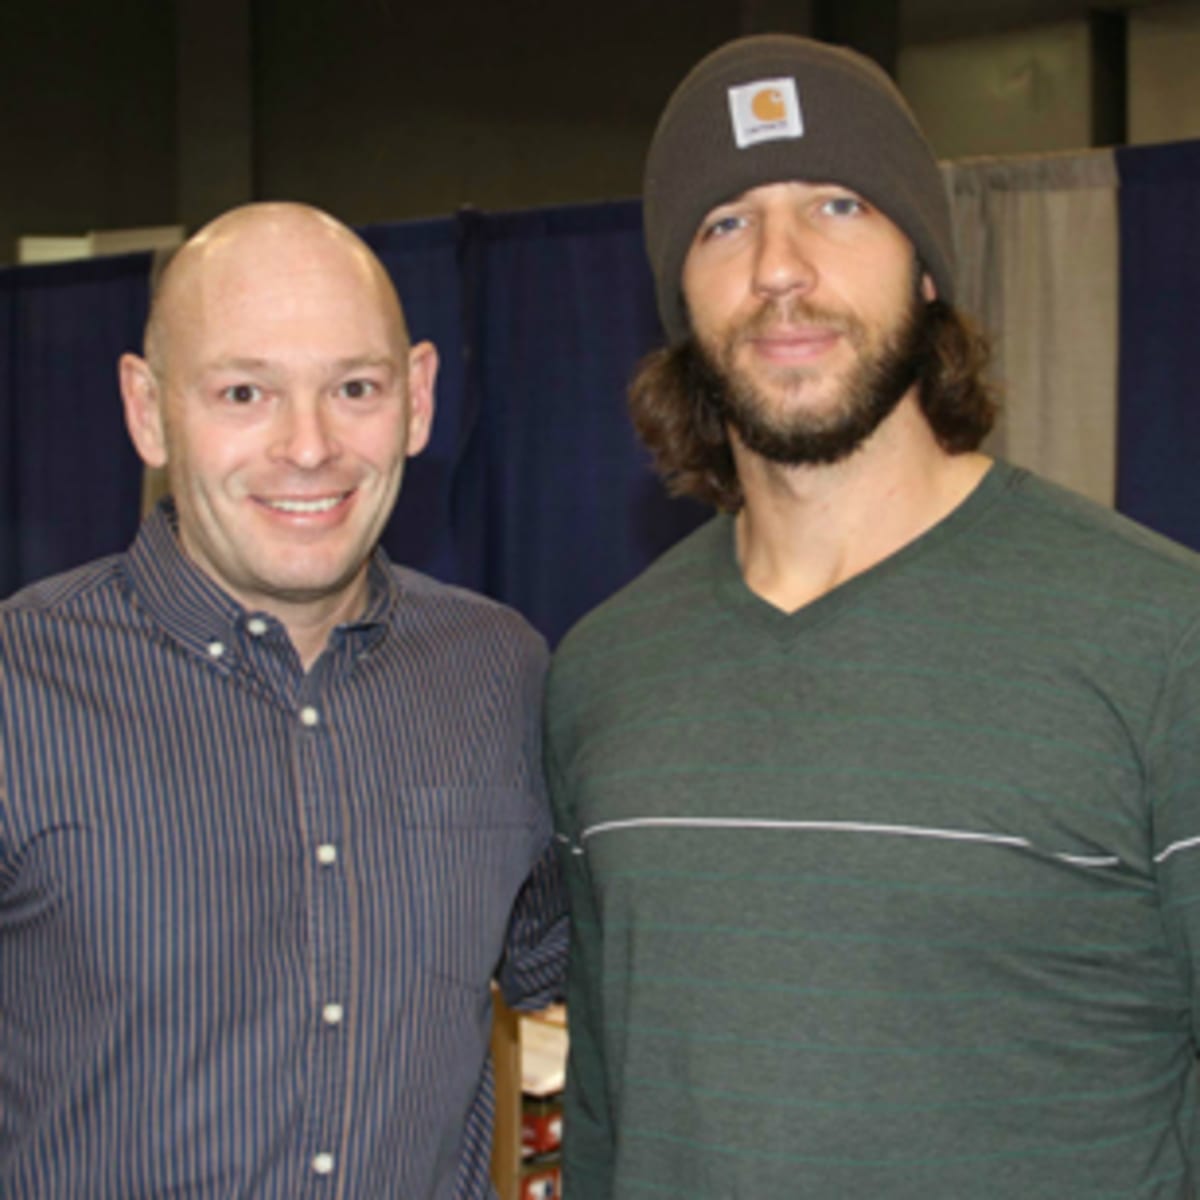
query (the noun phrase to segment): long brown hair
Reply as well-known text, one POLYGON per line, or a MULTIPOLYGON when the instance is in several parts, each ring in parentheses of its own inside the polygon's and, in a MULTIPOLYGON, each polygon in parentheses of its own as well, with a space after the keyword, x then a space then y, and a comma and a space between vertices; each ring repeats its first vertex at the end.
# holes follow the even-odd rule
MULTIPOLYGON (((653 352, 640 363, 630 386, 629 403, 633 422, 641 440, 649 448, 671 494, 689 496, 731 513, 741 508, 744 499, 724 421, 694 340, 690 337, 677 345, 653 352)), ((950 454, 975 450, 993 426, 997 408, 994 389, 983 376, 991 348, 984 334, 949 304, 936 300, 927 303, 921 326, 923 334, 917 382, 920 405, 940 446, 950 454)))

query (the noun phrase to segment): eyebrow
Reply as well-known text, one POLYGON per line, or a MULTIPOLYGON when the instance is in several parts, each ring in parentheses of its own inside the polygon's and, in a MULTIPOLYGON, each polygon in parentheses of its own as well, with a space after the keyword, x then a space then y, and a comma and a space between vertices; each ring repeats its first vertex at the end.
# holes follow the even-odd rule
POLYGON ((355 356, 334 361, 333 366, 339 372, 351 371, 359 369, 398 369, 398 364, 394 357, 390 356, 355 356))
MULTIPOLYGON (((866 197, 860 191, 847 185, 828 180, 785 179, 777 181, 782 184, 794 184, 808 188, 815 192, 834 191, 851 195, 866 201, 866 197)), ((760 187, 770 185, 752 185, 736 195, 714 205, 707 211, 711 212, 721 208, 734 206, 745 201, 748 196, 760 187)))

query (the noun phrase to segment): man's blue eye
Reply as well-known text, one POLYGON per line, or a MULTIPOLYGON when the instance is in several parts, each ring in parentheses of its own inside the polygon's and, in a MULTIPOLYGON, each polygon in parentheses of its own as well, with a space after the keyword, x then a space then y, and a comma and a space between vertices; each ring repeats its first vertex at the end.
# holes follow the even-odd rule
POLYGON ((826 201, 823 206, 825 210, 832 215, 839 216, 853 216, 865 211, 865 206, 862 200, 854 196, 841 196, 832 198, 826 201))
POLYGON ((730 215, 712 221, 707 227, 706 232, 707 236, 721 236, 737 230, 743 226, 744 222, 741 217, 730 215))

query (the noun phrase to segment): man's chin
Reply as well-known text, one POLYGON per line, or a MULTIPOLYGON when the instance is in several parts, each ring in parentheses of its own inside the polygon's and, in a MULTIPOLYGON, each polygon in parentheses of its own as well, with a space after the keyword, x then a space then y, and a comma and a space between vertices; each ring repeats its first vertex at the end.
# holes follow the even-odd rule
POLYGON ((753 402, 728 397, 724 416, 727 425, 744 449, 771 463, 791 467, 832 465, 848 458, 863 446, 896 407, 887 403, 850 405, 842 398, 818 398, 810 389, 804 400, 778 401, 757 393, 753 402))
POLYGON ((738 430, 759 430, 764 438, 802 441, 808 438, 822 438, 833 435, 853 418, 835 380, 817 378, 814 372, 795 370, 768 378, 752 380, 740 375, 732 380, 733 385, 725 394, 723 406, 727 422, 738 430))
POLYGON ((297 607, 316 605, 336 604, 340 600, 348 598, 358 584, 358 575, 347 578, 315 577, 272 581, 269 587, 269 594, 282 603, 297 607))

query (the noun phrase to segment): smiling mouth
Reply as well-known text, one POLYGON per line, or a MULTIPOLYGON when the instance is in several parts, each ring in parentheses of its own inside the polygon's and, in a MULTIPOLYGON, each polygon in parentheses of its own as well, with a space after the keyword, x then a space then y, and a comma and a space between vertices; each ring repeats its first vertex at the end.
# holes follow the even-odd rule
POLYGON ((331 496, 311 499, 268 499, 261 501, 265 506, 277 511, 292 514, 318 514, 330 511, 345 500, 350 493, 346 492, 331 496))

